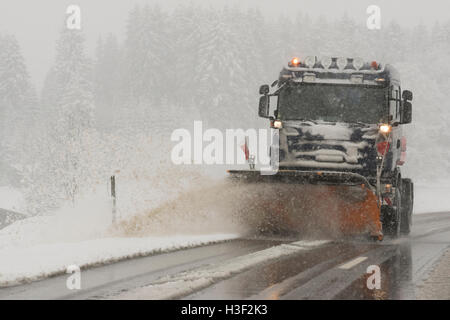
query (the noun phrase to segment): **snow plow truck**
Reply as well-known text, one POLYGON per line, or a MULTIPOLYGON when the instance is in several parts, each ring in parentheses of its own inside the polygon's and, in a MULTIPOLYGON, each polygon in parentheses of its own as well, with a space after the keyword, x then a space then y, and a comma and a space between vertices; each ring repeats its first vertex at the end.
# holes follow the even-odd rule
POLYGON ((395 237, 409 234, 411 230, 414 192, 412 179, 403 177, 400 169, 406 159, 406 139, 403 135, 403 126, 412 122, 412 91, 402 90, 399 75, 395 68, 388 64, 384 65, 375 61, 367 62, 359 58, 309 57, 304 59, 294 58, 282 70, 278 79, 271 85, 260 86, 259 116, 268 119, 275 134, 270 147, 271 159, 277 159, 270 165, 276 169, 275 174, 263 174, 252 165, 249 170, 229 170, 230 179, 234 182, 245 185, 248 190, 257 190, 251 203, 257 206, 257 211, 268 211, 282 222, 307 228, 310 219, 317 214, 317 208, 321 209, 322 223, 334 221, 339 231, 346 235, 366 235, 375 240, 382 240, 384 236, 395 237))

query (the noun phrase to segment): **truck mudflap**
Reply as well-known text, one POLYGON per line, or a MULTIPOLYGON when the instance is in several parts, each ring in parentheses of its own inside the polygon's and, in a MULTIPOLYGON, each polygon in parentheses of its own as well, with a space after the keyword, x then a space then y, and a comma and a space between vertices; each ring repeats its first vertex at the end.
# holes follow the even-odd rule
POLYGON ((228 170, 231 182, 245 185, 245 204, 241 209, 242 213, 263 216, 265 223, 271 226, 275 223, 285 229, 308 233, 308 231, 322 229, 328 234, 332 232, 347 235, 367 234, 374 239, 382 240, 383 236, 380 218, 380 208, 375 188, 370 184, 366 178, 356 173, 344 172, 319 171, 280 170, 275 175, 265 175, 256 170, 228 170))

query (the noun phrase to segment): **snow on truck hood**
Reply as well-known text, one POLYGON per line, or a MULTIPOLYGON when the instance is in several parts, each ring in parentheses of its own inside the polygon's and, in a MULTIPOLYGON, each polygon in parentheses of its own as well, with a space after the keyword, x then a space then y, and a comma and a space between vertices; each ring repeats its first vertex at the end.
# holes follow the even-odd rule
POLYGON ((363 124, 339 123, 319 121, 284 121, 283 124, 284 127, 283 132, 286 136, 295 136, 302 135, 304 139, 325 140, 331 140, 352 141, 366 139, 375 139, 378 131, 377 129, 377 125, 367 124, 363 124))
POLYGON ((283 130, 280 130, 280 150, 284 151, 280 155, 280 165, 290 167, 311 167, 351 169, 362 169, 362 164, 360 161, 367 152, 367 149, 378 134, 378 125, 342 123, 336 123, 320 121, 283 121, 283 130))

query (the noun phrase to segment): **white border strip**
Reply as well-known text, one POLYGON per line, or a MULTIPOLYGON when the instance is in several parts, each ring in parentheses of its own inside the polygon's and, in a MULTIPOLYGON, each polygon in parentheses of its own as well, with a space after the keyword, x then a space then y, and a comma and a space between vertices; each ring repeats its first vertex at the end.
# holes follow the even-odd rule
POLYGON ((358 257, 338 267, 340 269, 342 269, 347 270, 352 268, 362 262, 368 259, 366 258, 368 257, 358 257))

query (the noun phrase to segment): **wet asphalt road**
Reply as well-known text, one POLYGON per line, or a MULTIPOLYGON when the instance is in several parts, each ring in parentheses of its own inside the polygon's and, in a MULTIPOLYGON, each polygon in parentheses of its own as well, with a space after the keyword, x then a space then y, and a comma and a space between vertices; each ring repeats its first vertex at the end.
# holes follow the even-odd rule
MULTIPOLYGON (((450 212, 414 215, 413 230, 410 236, 398 239, 387 239, 376 243, 357 239, 332 241, 320 246, 260 262, 244 270, 230 275, 192 292, 176 296, 182 299, 414 299, 418 297, 418 289, 431 270, 433 265, 450 245, 450 212), (367 288, 367 267, 373 265, 379 266, 381 273, 381 289, 371 290, 367 288)), ((67 274, 19 286, 0 289, 0 299, 91 299, 120 298, 122 294, 159 281, 162 277, 169 278, 187 270, 194 271, 208 266, 214 268, 243 257, 298 240, 285 238, 266 238, 262 239, 244 239, 124 261, 113 264, 82 271, 82 290, 71 291, 66 288, 67 274)), ((137 298, 150 298, 143 294, 137 298)))

